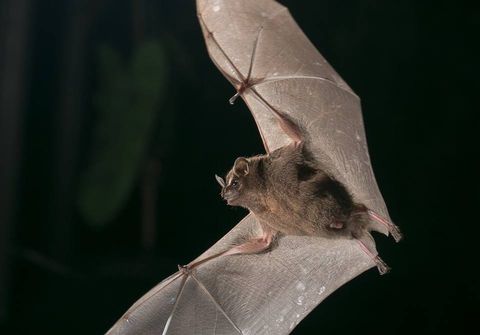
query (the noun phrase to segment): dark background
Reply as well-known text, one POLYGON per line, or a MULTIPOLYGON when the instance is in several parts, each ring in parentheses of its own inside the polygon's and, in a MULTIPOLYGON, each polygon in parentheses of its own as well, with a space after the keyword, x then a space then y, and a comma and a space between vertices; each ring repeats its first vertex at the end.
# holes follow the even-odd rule
MULTIPOLYGON (((0 4, 0 334, 103 334, 136 299, 182 264, 188 262, 220 238, 246 213, 242 210, 229 208, 220 200, 213 173, 224 174, 237 156, 263 152, 262 144, 251 115, 241 101, 230 107, 227 100, 235 91, 209 60, 195 13, 194 1, 134 0, 3 0, 0 4), (161 61, 144 64, 139 56, 140 78, 135 77, 135 65, 122 77, 116 77, 122 67, 106 71, 116 56, 127 69, 147 42, 156 45, 145 54, 162 53, 161 61), (158 89, 145 98, 141 95, 149 81, 158 70, 158 89), (107 107, 118 104, 118 117, 105 117, 107 107), (122 164, 118 150, 133 144, 129 154, 122 164), (88 182, 88 175, 103 175, 107 183, 88 182), (147 106, 130 102, 136 98, 153 102, 147 106), (96 171, 98 158, 108 166, 96 171), (100 209, 88 207, 85 203, 101 204, 100 209)), ((342 334, 465 333, 477 324, 480 300, 477 250, 473 247, 477 241, 478 166, 474 112, 478 112, 477 58, 480 10, 459 1, 385 1, 283 0, 307 35, 362 100, 370 153, 376 176, 391 215, 407 236, 400 245, 377 235, 378 249, 394 271, 382 278, 372 269, 331 295, 295 329, 294 334, 342 334)))

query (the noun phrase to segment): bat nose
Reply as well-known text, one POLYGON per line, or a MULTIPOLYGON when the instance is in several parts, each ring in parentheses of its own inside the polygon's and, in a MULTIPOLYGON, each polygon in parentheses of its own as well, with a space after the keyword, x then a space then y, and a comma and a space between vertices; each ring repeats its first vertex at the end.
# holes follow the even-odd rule
POLYGON ((232 190, 226 190, 226 188, 225 187, 222 191, 221 195, 224 200, 228 201, 235 197, 234 191, 233 193, 232 190))
POLYGON ((238 195, 235 192, 229 191, 225 192, 224 192, 223 196, 223 200, 227 201, 228 203, 234 199, 237 198, 238 195))

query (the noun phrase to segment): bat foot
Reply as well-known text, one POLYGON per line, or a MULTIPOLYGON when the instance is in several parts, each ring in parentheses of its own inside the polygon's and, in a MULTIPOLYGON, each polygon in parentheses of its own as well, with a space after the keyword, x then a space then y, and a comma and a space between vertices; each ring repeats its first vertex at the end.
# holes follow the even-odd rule
POLYGON ((397 243, 403 238, 403 235, 400 230, 398 226, 397 226, 391 222, 383 218, 379 215, 373 211, 369 210, 368 211, 368 215, 376 221, 386 226, 388 230, 389 234, 391 234, 394 239, 397 243))
POLYGON ((403 235, 400 230, 399 227, 392 223, 390 223, 389 228, 389 232, 397 243, 403 239, 403 235))
POLYGON ((378 270, 381 276, 382 275, 387 274, 392 269, 378 256, 376 256, 374 260, 376 264, 378 270))

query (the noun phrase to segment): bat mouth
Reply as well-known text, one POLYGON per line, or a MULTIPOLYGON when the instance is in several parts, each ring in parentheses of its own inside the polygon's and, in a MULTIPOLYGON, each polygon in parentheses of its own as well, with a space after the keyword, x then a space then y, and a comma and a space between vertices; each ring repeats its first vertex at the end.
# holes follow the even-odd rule
POLYGON ((223 194, 223 198, 227 203, 229 205, 234 205, 236 200, 239 198, 239 195, 234 193, 226 192, 228 193, 223 194))
POLYGON ((230 199, 226 200, 227 204, 231 206, 235 206, 236 205, 235 200, 237 200, 237 198, 233 198, 235 199, 230 199))
POLYGON ((234 196, 232 197, 225 198, 227 197, 224 198, 224 199, 227 203, 229 205, 233 205, 238 198, 239 197, 234 196))

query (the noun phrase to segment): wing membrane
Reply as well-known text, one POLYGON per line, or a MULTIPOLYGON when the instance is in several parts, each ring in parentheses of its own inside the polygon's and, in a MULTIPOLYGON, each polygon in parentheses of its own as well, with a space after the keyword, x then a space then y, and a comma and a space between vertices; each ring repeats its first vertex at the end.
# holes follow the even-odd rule
MULTIPOLYGON (((361 113, 360 100, 308 40, 285 8, 272 0, 197 0, 198 15, 209 53, 217 67, 239 91, 252 113, 268 152, 287 144, 289 140, 277 123, 273 110, 287 115, 305 130, 313 152, 325 168, 348 187, 356 199, 389 220, 388 213, 371 169, 361 113)), ((304 236, 284 236, 273 250, 262 254, 219 257, 200 265, 190 272, 180 271, 159 284, 133 305, 107 334, 137 334, 287 334, 319 303, 343 284, 375 265, 373 261, 354 240, 321 238, 304 236)), ((200 260, 225 250, 244 236, 260 229, 253 216, 249 215, 196 260, 200 260)), ((371 250, 376 250, 373 239, 364 240, 371 250)), ((388 233, 382 225, 377 230, 388 233)))
MULTIPOLYGON (((191 275, 177 273, 155 287, 130 308, 120 320, 113 326, 107 335, 160 334, 170 335, 211 334, 273 334, 277 335, 288 334, 320 302, 342 285, 374 265, 373 261, 363 252, 354 240, 333 240, 303 236, 288 236, 280 239, 277 247, 265 254, 219 257, 196 268, 191 275), (169 327, 164 330, 170 318, 169 327)), ((249 215, 232 230, 199 258, 217 253, 247 232, 258 229, 258 225, 253 216, 249 215)))
MULTIPOLYGON (((377 185, 370 163, 359 98, 327 62, 311 43, 295 22, 286 8, 271 0, 246 0, 240 1, 218 0, 197 0, 197 6, 202 23, 202 29, 206 37, 214 34, 217 44, 207 42, 207 46, 217 67, 225 74, 231 66, 237 68, 240 74, 239 80, 249 80, 249 88, 242 95, 255 119, 267 151, 271 151, 288 143, 289 139, 279 127, 275 118, 272 114, 271 107, 282 113, 286 114, 307 132, 313 152, 329 172, 346 185, 357 201, 362 203, 386 219, 390 220, 387 209, 377 185), (225 57, 215 58, 214 51, 220 49, 225 57)), ((386 227, 378 224, 378 231, 388 234, 386 227)))

